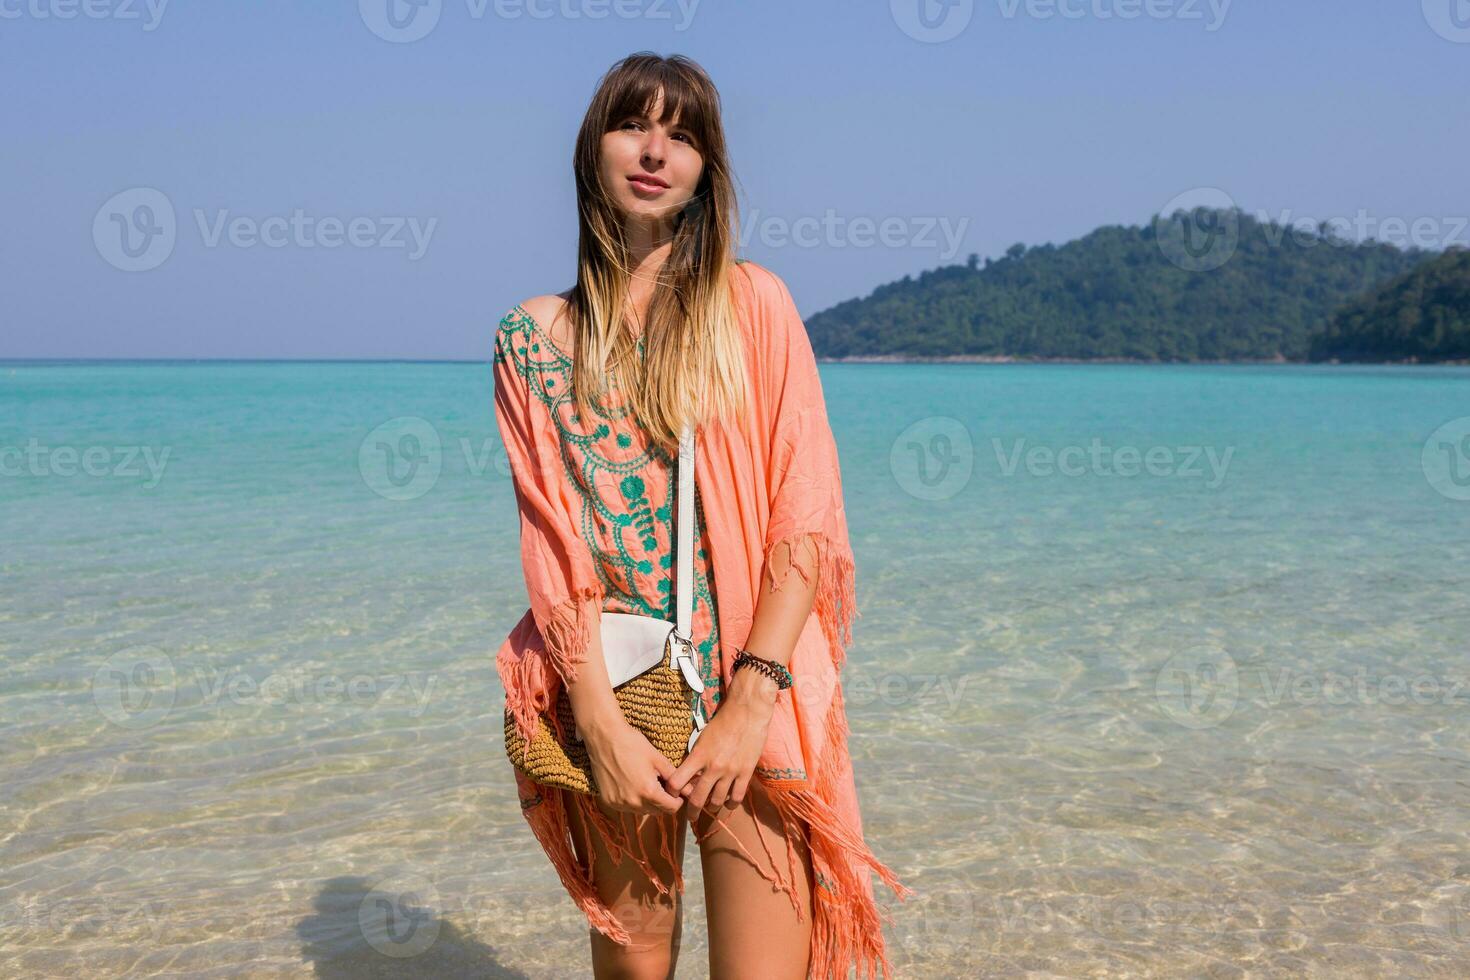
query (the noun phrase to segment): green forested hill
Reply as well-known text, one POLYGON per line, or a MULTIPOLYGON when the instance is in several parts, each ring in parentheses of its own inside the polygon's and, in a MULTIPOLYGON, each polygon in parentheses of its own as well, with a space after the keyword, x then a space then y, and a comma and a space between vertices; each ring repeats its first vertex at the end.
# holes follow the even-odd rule
POLYGON ((1256 220, 1243 211, 1195 211, 1193 227, 1222 227, 1229 220, 1239 232, 1221 265, 1195 272, 1177 249, 1184 214, 1138 226, 1106 226, 1065 245, 1013 246, 1002 259, 944 267, 879 287, 868 297, 846 301, 805 320, 816 352, 825 357, 890 354, 911 356, 984 355, 1080 358, 1116 357, 1167 360, 1306 359, 1312 338, 1341 306, 1397 277, 1435 253, 1378 243, 1359 244, 1256 220))
POLYGON ((1454 248, 1421 264, 1374 293, 1348 305, 1334 316, 1325 331, 1314 338, 1310 351, 1311 360, 1374 361, 1412 359, 1426 362, 1470 358, 1470 250, 1454 248))

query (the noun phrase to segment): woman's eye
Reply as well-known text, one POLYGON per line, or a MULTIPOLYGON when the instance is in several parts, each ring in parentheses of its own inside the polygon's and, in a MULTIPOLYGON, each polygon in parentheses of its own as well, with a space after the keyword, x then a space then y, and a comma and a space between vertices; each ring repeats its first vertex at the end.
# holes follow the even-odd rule
MULTIPOLYGON (((682 131, 674 134, 674 138, 682 139, 693 147, 694 143, 691 135, 682 131)), ((641 123, 633 119, 625 120, 618 129, 626 129, 630 127, 634 127, 641 128, 641 123)))

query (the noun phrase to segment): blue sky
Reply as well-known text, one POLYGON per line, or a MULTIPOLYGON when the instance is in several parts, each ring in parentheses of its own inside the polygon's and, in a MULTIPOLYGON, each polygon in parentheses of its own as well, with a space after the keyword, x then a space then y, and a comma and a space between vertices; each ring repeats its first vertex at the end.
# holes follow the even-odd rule
POLYGON ((1470 158, 1470 3, 1465 0, 998 0, 930 6, 921 21, 914 0, 785 3, 648 0, 424 0, 388 19, 385 0, 329 3, 0 0, 0 196, 0 357, 322 357, 487 359, 496 321, 514 302, 571 284, 576 230, 569 158, 577 126, 598 78, 620 56, 642 49, 693 56, 720 86, 741 196, 746 255, 783 275, 805 316, 905 275, 1023 243, 1064 242, 1105 223, 1137 224, 1200 188, 1218 189, 1245 210, 1282 219, 1342 220, 1392 241, 1399 220, 1433 245, 1470 239, 1465 161, 1470 158))

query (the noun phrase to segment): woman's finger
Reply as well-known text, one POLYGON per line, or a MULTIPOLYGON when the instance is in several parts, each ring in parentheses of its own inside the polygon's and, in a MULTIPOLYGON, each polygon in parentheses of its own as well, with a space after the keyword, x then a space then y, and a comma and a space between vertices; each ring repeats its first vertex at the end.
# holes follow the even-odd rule
POLYGON ((715 782, 717 781, 713 775, 706 771, 701 773, 692 785, 692 790, 686 798, 690 805, 696 810, 703 809, 715 782))
POLYGON ((677 813, 683 804, 682 798, 670 794, 656 775, 651 782, 651 787, 646 792, 647 801, 655 811, 667 813, 677 813))
POLYGON ((726 806, 732 782, 732 777, 726 776, 719 779, 712 790, 707 805, 711 808, 722 808, 726 806))
POLYGON ((687 755, 683 762, 669 775, 664 780, 666 786, 671 794, 688 797, 687 790, 691 780, 702 770, 705 764, 705 758, 701 750, 701 744, 697 743, 695 749, 687 755))

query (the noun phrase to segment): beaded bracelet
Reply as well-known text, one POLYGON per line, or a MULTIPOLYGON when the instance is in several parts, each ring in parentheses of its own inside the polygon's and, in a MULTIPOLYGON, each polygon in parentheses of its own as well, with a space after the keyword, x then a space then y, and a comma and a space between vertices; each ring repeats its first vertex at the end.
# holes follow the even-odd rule
POLYGON ((791 687, 794 681, 788 669, 783 665, 775 661, 759 657, 742 648, 738 648, 738 654, 732 665, 732 673, 744 666, 752 667, 770 678, 777 684, 778 690, 784 690, 791 687))

